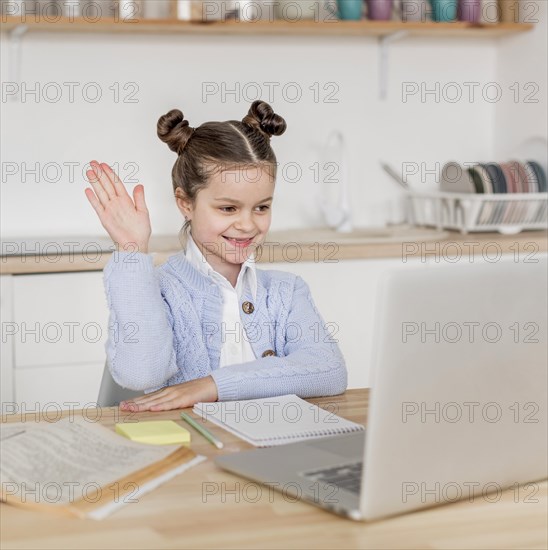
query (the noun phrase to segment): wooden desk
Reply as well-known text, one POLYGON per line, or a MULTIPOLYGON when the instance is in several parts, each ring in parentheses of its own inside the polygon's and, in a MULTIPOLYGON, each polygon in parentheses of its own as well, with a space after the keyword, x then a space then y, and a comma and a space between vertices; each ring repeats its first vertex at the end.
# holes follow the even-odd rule
MULTIPOLYGON (((473 503, 464 501, 368 524, 352 522, 302 502, 290 502, 290 498, 218 469, 211 460, 207 460, 139 499, 136 504, 128 504, 103 521, 71 519, 31 512, 0 504, 1 548, 97 549, 254 548, 327 548, 393 549, 430 548, 444 549, 547 548, 547 520, 548 484, 544 481, 535 497, 538 503, 514 502, 513 491, 505 491, 498 502, 490 503, 479 498, 473 503), (219 488, 216 494, 204 494, 206 489, 219 488)), ((309 400, 320 405, 331 405, 329 409, 355 422, 366 423, 368 390, 348 390, 343 396, 309 400)), ((212 426, 212 430, 225 442, 225 448, 220 452, 193 431, 192 448, 198 453, 211 458, 221 452, 231 453, 251 447, 218 427, 212 426)), ((116 408, 96 410, 105 425, 111 426, 123 416, 116 408)), ((145 419, 179 419, 178 411, 161 413, 142 413, 136 416, 145 419)), ((87 417, 92 420, 94 410, 89 410, 87 417)))

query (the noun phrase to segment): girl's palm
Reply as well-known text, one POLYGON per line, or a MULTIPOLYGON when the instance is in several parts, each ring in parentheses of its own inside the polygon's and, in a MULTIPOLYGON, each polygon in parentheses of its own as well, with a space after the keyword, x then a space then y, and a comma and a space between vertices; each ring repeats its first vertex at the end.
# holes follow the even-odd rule
POLYGON ((151 230, 149 214, 145 201, 143 185, 139 184, 133 189, 133 201, 124 185, 108 164, 91 161, 91 165, 93 169, 86 172, 87 177, 94 190, 86 187, 85 192, 88 199, 98 216, 103 226, 121 250, 135 250, 135 246, 139 252, 147 253, 151 230))

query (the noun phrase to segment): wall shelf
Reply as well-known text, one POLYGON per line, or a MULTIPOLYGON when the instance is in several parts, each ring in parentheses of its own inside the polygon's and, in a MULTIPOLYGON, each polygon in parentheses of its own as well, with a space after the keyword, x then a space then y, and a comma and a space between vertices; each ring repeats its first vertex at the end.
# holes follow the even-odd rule
POLYGON ((484 37, 490 38, 499 37, 530 31, 535 25, 523 23, 474 24, 464 22, 430 22, 374 21, 367 20, 355 21, 297 21, 292 23, 285 21, 267 21, 247 22, 233 21, 193 22, 168 19, 162 20, 141 19, 134 22, 105 19, 94 21, 82 18, 56 18, 49 21, 43 18, 37 22, 31 14, 24 17, 16 16, 4 16, 0 24, 1 31, 5 32, 23 26, 29 31, 70 32, 111 33, 153 33, 223 35, 263 35, 304 36, 362 36, 383 37, 402 31, 411 36, 450 37, 475 38, 484 37))
MULTIPOLYGON (((10 76, 9 81, 19 83, 22 37, 29 32, 40 31, 74 33, 128 33, 186 35, 259 36, 324 36, 373 37, 379 41, 379 97, 386 100, 388 85, 388 50, 391 43, 402 38, 413 36, 444 38, 449 37, 464 38, 498 38, 529 31, 534 28, 534 24, 518 23, 476 24, 464 22, 434 22, 372 21, 368 20, 352 21, 331 20, 318 22, 314 21, 300 21, 290 22, 283 20, 247 22, 230 20, 209 22, 185 21, 171 19, 159 20, 144 19, 131 21, 118 20, 114 18, 93 20, 83 18, 53 17, 49 19, 29 15, 25 16, 2 16, 0 31, 9 33, 11 54, 10 59, 10 76)), ((17 96, 10 96, 11 100, 16 101, 17 96)))

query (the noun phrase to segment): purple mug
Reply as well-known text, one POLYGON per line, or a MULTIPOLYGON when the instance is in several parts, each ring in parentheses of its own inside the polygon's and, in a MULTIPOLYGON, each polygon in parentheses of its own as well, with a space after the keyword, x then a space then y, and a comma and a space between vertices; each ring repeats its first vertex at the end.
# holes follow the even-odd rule
POLYGON ((476 23, 480 21, 481 11, 481 0, 459 0, 457 14, 458 20, 461 21, 476 23))
POLYGON ((367 15, 368 19, 373 20, 390 20, 392 14, 393 0, 367 0, 367 15))

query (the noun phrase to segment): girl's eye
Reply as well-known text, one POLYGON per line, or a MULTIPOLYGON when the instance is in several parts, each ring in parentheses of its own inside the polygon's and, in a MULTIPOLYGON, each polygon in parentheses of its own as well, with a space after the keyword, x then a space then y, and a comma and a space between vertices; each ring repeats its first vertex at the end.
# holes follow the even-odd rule
MULTIPOLYGON (((235 207, 231 206, 227 206, 223 207, 218 208, 223 212, 230 213, 228 212, 233 212, 235 209, 235 207)), ((270 207, 269 205, 263 205, 258 207, 262 212, 266 211, 271 208, 270 207)))

